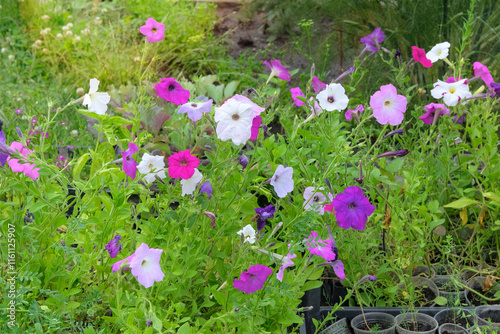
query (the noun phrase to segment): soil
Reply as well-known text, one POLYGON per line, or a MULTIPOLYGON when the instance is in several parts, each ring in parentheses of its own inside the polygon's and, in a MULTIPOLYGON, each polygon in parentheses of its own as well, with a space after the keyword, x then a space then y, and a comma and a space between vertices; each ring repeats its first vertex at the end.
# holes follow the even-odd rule
POLYGON ((370 322, 368 327, 365 322, 362 325, 359 329, 367 331, 371 331, 375 332, 385 330, 391 327, 391 325, 387 323, 370 322))
POLYGON ((426 287, 422 289, 420 289, 420 297, 418 301, 416 302, 420 304, 419 306, 421 307, 432 306, 434 302, 433 301, 435 298, 436 297, 434 293, 430 288, 426 287))
POLYGON ((450 312, 446 318, 440 321, 441 324, 446 323, 450 323, 455 324, 461 326, 465 328, 469 328, 473 326, 474 325, 474 321, 473 317, 470 317, 470 319, 459 316, 461 315, 454 314, 450 312))
POLYGON ((425 323, 424 323, 404 322, 399 325, 403 328, 410 331, 419 332, 429 331, 433 328, 431 324, 425 323))

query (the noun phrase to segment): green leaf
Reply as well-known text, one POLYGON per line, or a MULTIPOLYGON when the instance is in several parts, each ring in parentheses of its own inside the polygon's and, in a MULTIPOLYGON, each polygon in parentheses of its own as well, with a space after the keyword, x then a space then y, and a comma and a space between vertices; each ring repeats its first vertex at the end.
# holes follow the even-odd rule
POLYGON ((317 281, 317 280, 315 281, 309 281, 305 283, 301 290, 302 291, 304 292, 310 290, 321 287, 323 283, 322 281, 317 281))
POLYGON ((494 193, 490 192, 485 192, 487 193, 483 193, 484 196, 498 203, 500 203, 500 197, 494 193))
POLYGON ((400 170, 403 165, 404 161, 404 159, 397 159, 393 161, 388 165, 387 165, 385 169, 390 172, 394 173, 400 170))
POLYGON ((478 202, 477 201, 466 197, 462 197, 461 199, 457 200, 446 205, 443 206, 445 207, 457 209, 462 209, 470 205, 478 204, 478 202))
POLYGON ((79 158, 76 164, 73 169, 73 179, 76 180, 80 180, 80 175, 83 168, 87 162, 90 156, 89 153, 85 153, 79 158))
POLYGON ((189 323, 186 323, 180 327, 177 332, 177 334, 191 334, 191 329, 189 323))
POLYGON ((224 90, 224 97, 228 98, 229 97, 233 95, 239 83, 238 81, 230 81, 226 86, 224 90))
POLYGON ((310 281, 319 279, 323 273, 324 269, 324 267, 317 267, 313 272, 308 278, 310 281))
POLYGON ((163 328, 162 321, 157 317, 155 313, 152 313, 151 316, 151 320, 153 324, 154 329, 158 331, 159 332, 161 332, 162 328, 163 328))
POLYGON ((445 297, 439 296, 434 299, 434 302, 438 305, 446 305, 447 303, 447 299, 445 297))

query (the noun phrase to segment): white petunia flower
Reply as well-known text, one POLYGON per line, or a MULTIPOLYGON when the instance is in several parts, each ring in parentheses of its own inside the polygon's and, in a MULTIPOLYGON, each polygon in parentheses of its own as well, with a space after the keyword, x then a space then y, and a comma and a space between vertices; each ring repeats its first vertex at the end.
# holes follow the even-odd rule
POLYGON ((244 238, 244 243, 247 242, 251 244, 255 243, 256 239, 255 240, 256 233, 255 229, 249 224, 248 224, 241 230, 237 232, 238 235, 242 235, 244 238))
POLYGON ((193 194, 193 193, 196 188, 198 184, 203 178, 203 177, 200 171, 196 168, 195 167, 195 171, 192 177, 188 179, 181 179, 180 184, 181 182, 182 188, 182 196, 186 195, 190 195, 193 194))
POLYGON ((88 106, 88 110, 100 115, 104 115, 107 109, 107 105, 110 100, 110 94, 103 92, 97 92, 99 84, 99 82, 96 78, 90 79, 90 86, 89 93, 84 95, 83 105, 88 106))
POLYGON ((248 104, 242 103, 233 99, 229 99, 220 107, 215 109, 214 119, 217 123, 216 133, 218 138, 224 141, 231 139, 235 145, 245 144, 244 143, 251 138, 251 128, 254 116, 253 106, 248 104))
POLYGON ((163 156, 152 156, 147 153, 145 153, 142 158, 142 160, 137 167, 137 170, 142 174, 146 174, 145 179, 148 184, 153 182, 157 176, 162 179, 166 177, 164 170, 165 165, 163 156))
POLYGON ((434 89, 431 90, 431 94, 434 98, 438 99, 443 98, 444 103, 448 106, 456 106, 460 100, 470 97, 472 95, 466 82, 466 78, 456 82, 450 83, 444 82, 440 80, 436 83, 434 83, 434 89))
POLYGON ((349 99, 345 93, 345 88, 340 84, 332 83, 327 85, 326 89, 322 90, 316 97, 318 101, 321 108, 325 110, 330 111, 336 110, 339 111, 343 110, 347 107, 349 99))
POLYGON ((293 172, 293 168, 289 167, 285 168, 283 165, 279 165, 276 170, 272 178, 270 184, 274 187, 276 194, 277 192, 278 197, 282 198, 286 197, 289 192, 293 191, 294 187, 293 172))
POLYGON ((446 42, 435 45, 428 53, 427 51, 426 57, 433 63, 437 62, 438 60, 443 59, 447 57, 449 53, 450 43, 446 42))

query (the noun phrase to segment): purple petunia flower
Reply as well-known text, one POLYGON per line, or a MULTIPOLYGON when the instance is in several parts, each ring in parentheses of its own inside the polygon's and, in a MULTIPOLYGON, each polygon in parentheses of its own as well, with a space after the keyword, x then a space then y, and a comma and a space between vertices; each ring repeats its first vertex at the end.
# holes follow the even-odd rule
POLYGON ((109 252, 111 258, 115 258, 117 256, 118 252, 121 252, 122 246, 119 242, 120 239, 121 241, 121 237, 120 235, 116 235, 112 240, 105 245, 105 249, 109 252))
POLYGON ((233 283, 233 287, 248 294, 252 293, 262 288, 269 275, 271 275, 273 271, 272 269, 264 265, 256 265, 249 267, 247 272, 243 271, 240 276, 240 279, 234 279, 233 283))
POLYGON ((212 198, 213 190, 212 186, 210 182, 211 181, 206 181, 200 185, 200 193, 207 193, 208 197, 208 199, 210 199, 212 198))
POLYGON ((4 132, 1 129, 0 132, 0 164, 2 167, 5 165, 7 158, 11 155, 7 153, 13 151, 6 145, 6 141, 4 132))
POLYGON ((402 157, 408 154, 409 152, 406 148, 405 150, 395 151, 391 151, 378 155, 377 158, 390 157, 402 157))
POLYGON ((123 167, 124 171, 127 176, 131 177, 132 181, 136 176, 137 168, 138 164, 132 157, 134 153, 138 152, 139 148, 138 147, 135 143, 131 142, 130 142, 127 150, 121 152, 123 163, 123 167))
POLYGON ((270 183, 274 188, 275 192, 277 193, 278 197, 282 198, 286 197, 289 192, 293 191, 294 187, 293 172, 293 168, 289 167, 285 168, 283 165, 279 165, 277 168, 275 173, 271 179, 270 183))
POLYGON ((242 169, 245 169, 248 164, 249 160, 248 159, 245 155, 240 156, 237 160, 239 164, 240 163, 242 167, 242 169))
POLYGON ((258 231, 262 230, 265 226, 267 219, 273 218, 276 211, 274 205, 270 205, 263 208, 255 208, 255 212, 260 216, 257 220, 257 229, 258 231))
POLYGON ((363 284, 365 282, 369 281, 373 282, 377 280, 377 276, 367 275, 363 277, 355 284, 358 285, 363 284))
POLYGON ((343 193, 338 194, 333 201, 333 205, 335 209, 334 213, 336 217, 338 225, 339 226, 345 229, 351 228, 358 230, 364 230, 368 217, 374 212, 375 208, 364 195, 362 189, 356 186, 352 186, 345 189, 343 193))
POLYGON ((386 36, 385 37, 384 31, 382 31, 380 27, 377 27, 372 33, 367 36, 360 39, 361 42, 365 45, 365 49, 368 51, 373 52, 378 52, 380 46, 379 44, 383 41, 386 36))
POLYGON ((179 108, 178 113, 178 114, 187 113, 188 117, 194 122, 199 120, 203 117, 203 113, 208 113, 211 111, 213 100, 211 99, 205 102, 189 102, 184 104, 179 108))
POLYGON ((280 79, 286 81, 290 81, 291 74, 287 71, 285 66, 283 66, 279 60, 271 60, 271 64, 268 63, 270 62, 264 61, 263 64, 266 65, 270 70, 271 68, 271 72, 266 84, 270 81, 272 77, 276 76, 280 79))
POLYGON ((300 87, 296 87, 291 89, 290 90, 292 97, 293 100, 296 106, 300 107, 305 105, 305 103, 301 100, 296 97, 304 97, 305 99, 305 96, 300 87))
POLYGON ((500 95, 500 83, 491 82, 493 83, 490 84, 492 89, 495 93, 496 95, 500 95))
POLYGON ((331 261, 336 260, 337 256, 335 252, 336 251, 335 242, 333 239, 329 239, 321 240, 322 239, 315 240, 318 235, 315 231, 311 231, 311 233, 305 242, 308 247, 307 248, 311 254, 323 257, 327 261, 331 261))
POLYGON ((403 133, 403 129, 397 129, 399 130, 394 130, 390 132, 381 139, 383 140, 387 138, 397 134, 401 134, 403 133))
POLYGON ((445 104, 431 103, 425 106, 426 112, 425 114, 420 117, 420 118, 425 124, 429 125, 433 124, 435 117, 436 119, 438 118, 442 115, 450 115, 450 110, 443 105, 445 104), (436 116, 437 111, 439 114, 436 116))
POLYGON ((173 78, 163 78, 160 82, 155 85, 155 89, 158 96, 177 105, 186 103, 189 99, 190 95, 190 91, 185 89, 173 78))
POLYGON ((262 122, 262 117, 258 116, 255 116, 252 122, 251 131, 251 135, 250 140, 255 140, 258 138, 259 128, 262 122))

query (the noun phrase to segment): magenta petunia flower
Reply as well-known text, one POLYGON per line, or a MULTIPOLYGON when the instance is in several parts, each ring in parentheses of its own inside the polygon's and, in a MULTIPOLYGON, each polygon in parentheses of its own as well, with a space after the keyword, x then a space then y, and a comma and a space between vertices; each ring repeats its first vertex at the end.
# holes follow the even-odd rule
POLYGON ((19 109, 14 111, 15 113, 20 114, 21 114, 22 110, 22 108, 19 109))
POLYGON ((380 27, 377 27, 372 33, 367 36, 360 39, 361 42, 365 45, 365 49, 372 52, 377 52, 380 46, 379 45, 384 39, 386 37, 384 31, 382 31, 380 27))
POLYGON ((189 149, 174 154, 168 157, 169 164, 168 173, 171 178, 181 178, 185 180, 189 179, 193 176, 195 172, 195 168, 199 166, 200 160, 191 154, 189 149))
POLYGON ((190 91, 185 89, 173 78, 165 78, 155 85, 155 89, 158 96, 164 99, 177 105, 184 104, 189 100, 190 95, 190 91))
POLYGON ((333 205, 335 209, 335 215, 339 226, 345 229, 351 228, 358 230, 364 230, 368 217, 374 212, 375 208, 363 194, 363 191, 358 186, 352 186, 345 189, 343 193, 338 194, 333 201, 333 205))
POLYGON ((251 131, 251 135, 250 140, 255 140, 258 138, 259 128, 262 122, 262 118, 259 116, 255 116, 252 122, 251 131))
POLYGON ((140 33, 146 36, 147 38, 147 42, 149 43, 158 42, 164 39, 165 27, 165 25, 158 22, 151 18, 148 18, 145 25, 140 27, 140 33))
POLYGON ((110 255, 111 258, 116 258, 118 252, 121 252, 122 246, 119 242, 119 241, 121 238, 121 236, 120 235, 116 235, 112 240, 105 245, 105 249, 107 250, 110 255))
POLYGON ((208 113, 211 111, 213 100, 211 99, 205 102, 189 102, 184 104, 179 108, 178 113, 178 114, 187 113, 188 117, 193 121, 197 121, 201 119, 203 115, 203 113, 208 113))
POLYGON ((315 231, 311 231, 311 233, 305 242, 308 247, 306 247, 310 252, 311 254, 323 257, 327 261, 332 261, 336 259, 336 249, 334 240, 328 239, 323 240, 318 238, 316 241, 318 235, 315 231))
POLYGON ((425 106, 426 112, 425 114, 420 117, 420 118, 425 124, 430 125, 434 122, 434 118, 437 117, 436 119, 440 117, 442 115, 450 115, 450 110, 443 105, 445 104, 431 103, 425 106), (438 111, 439 115, 435 116, 438 111))
POLYGON ((291 95, 292 93, 292 98, 296 106, 300 107, 305 105, 305 103, 301 100, 296 97, 302 96, 300 97, 305 97, 304 93, 303 93, 299 87, 295 87, 295 88, 290 89, 291 95))
POLYGON ((293 172, 293 168, 289 167, 285 168, 283 165, 279 165, 276 170, 272 178, 270 184, 274 187, 276 194, 277 192, 278 197, 282 198, 286 197, 289 192, 293 191, 294 187, 293 172))
POLYGON ((162 271, 159 263, 161 255, 163 251, 162 249, 150 249, 147 244, 143 243, 137 248, 134 254, 135 256, 129 260, 132 275, 135 276, 140 284, 147 288, 151 287, 155 281, 158 282, 162 281, 164 277, 164 273, 162 271))
MULTIPOLYGON (((13 172, 17 173, 22 172, 27 176, 34 180, 38 178, 40 175, 38 171, 41 168, 35 168, 36 166, 35 164, 23 163, 19 163, 19 159, 11 158, 13 157, 7 157, 7 163, 13 172)), ((32 152, 32 151, 24 147, 23 143, 17 142, 12 142, 9 148, 27 158, 32 152)))
POLYGON ((424 67, 428 68, 432 66, 432 61, 427 58, 425 50, 419 48, 415 46, 412 46, 412 55, 414 59, 416 62, 420 62, 424 67))
POLYGON ((345 117, 347 121, 351 121, 353 117, 353 114, 357 114, 356 115, 359 113, 360 115, 364 110, 364 108, 362 104, 361 104, 353 110, 348 109, 345 114, 345 117))
POLYGON ((66 157, 62 156, 59 156, 56 160, 56 166, 59 168, 67 169, 66 168, 68 164, 66 157))
POLYGON ((493 91, 494 90, 491 85, 494 81, 489 71, 488 67, 479 62, 475 62, 473 65, 474 75, 476 76, 480 76, 481 78, 491 91, 493 91))
POLYGON ((265 226, 267 219, 273 218, 276 211, 274 205, 270 205, 263 208, 255 208, 255 211, 259 216, 257 220, 257 229, 258 231, 262 230, 265 226))
POLYGON ((269 77, 266 83, 270 81, 272 77, 276 76, 280 79, 286 81, 290 81, 291 74, 287 71, 285 66, 283 66, 279 60, 271 60, 271 64, 269 64, 269 62, 265 61, 262 63, 272 70, 269 77))
POLYGON ((372 107, 374 116, 379 123, 383 125, 388 123, 391 125, 398 125, 402 123, 407 104, 407 97, 397 94, 397 89, 391 84, 380 86, 380 90, 373 94, 370 99, 370 106, 372 107))
POLYGON ((132 180, 135 179, 136 175, 137 169, 138 164, 132 157, 134 153, 138 152, 139 148, 138 147, 135 143, 131 142, 130 142, 127 150, 121 152, 123 163, 123 167, 125 174, 131 178, 132 180))
POLYGON ((200 195, 201 193, 205 193, 208 195, 208 199, 210 199, 212 198, 213 190, 212 186, 210 182, 211 181, 206 181, 200 185, 200 195))
POLYGON ((240 280, 234 278, 233 285, 235 289, 245 292, 248 294, 253 293, 258 290, 262 289, 263 286, 269 275, 271 275, 273 271, 272 269, 264 265, 257 265, 249 267, 247 272, 243 271, 240 276, 240 280))
POLYGON ((311 84, 315 92, 315 94, 317 94, 323 90, 326 89, 327 85, 325 83, 321 82, 317 76, 313 76, 312 82, 311 84))
POLYGON ((283 282, 283 277, 285 269, 295 264, 294 263, 294 262, 291 260, 297 257, 297 255, 288 253, 282 260, 282 265, 279 270, 277 274, 277 279, 281 282, 283 282))

